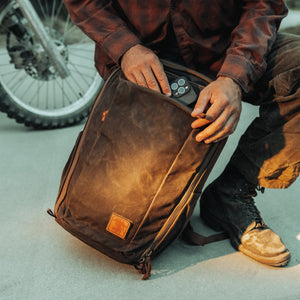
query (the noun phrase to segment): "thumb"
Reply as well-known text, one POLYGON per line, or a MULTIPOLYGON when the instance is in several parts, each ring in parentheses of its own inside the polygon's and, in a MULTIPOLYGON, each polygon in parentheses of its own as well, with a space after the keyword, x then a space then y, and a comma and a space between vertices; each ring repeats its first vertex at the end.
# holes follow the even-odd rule
POLYGON ((211 93, 204 90, 203 89, 199 95, 197 102, 195 105, 194 109, 191 114, 192 117, 196 117, 203 113, 209 102, 211 98, 211 93))

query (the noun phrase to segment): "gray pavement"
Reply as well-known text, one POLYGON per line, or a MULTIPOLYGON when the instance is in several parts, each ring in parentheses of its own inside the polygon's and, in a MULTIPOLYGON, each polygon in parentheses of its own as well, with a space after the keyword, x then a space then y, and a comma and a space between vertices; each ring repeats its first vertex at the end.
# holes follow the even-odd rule
MULTIPOLYGON (((153 270, 151 280, 141 281, 141 277, 132 267, 115 262, 76 239, 60 227, 46 212, 47 208, 53 208, 57 194, 61 172, 75 141, 77 135, 84 124, 65 129, 42 131, 28 129, 0 113, 0 196, 1 202, 0 225, 0 298, 2 300, 85 299, 212 299, 300 299, 300 204, 299 199, 300 185, 298 180, 288 190, 266 190, 264 194, 259 194, 256 201, 266 223, 283 238, 292 255, 291 263, 286 268, 272 268, 260 264, 235 251, 227 240, 200 247, 188 246, 178 239, 153 261, 153 270)), ((244 103, 241 120, 235 133, 230 138, 207 182, 211 182, 222 170, 234 149, 241 134, 257 114, 257 108, 244 103)), ((198 206, 191 220, 195 228, 204 234, 210 234, 214 232, 200 222, 198 206)))
MULTIPOLYGON (((300 299, 300 205, 299 198, 300 186, 298 181, 287 190, 267 190, 264 194, 257 197, 257 205, 261 211, 266 223, 282 237, 292 254, 292 260, 288 266, 280 269, 264 266, 235 251, 227 240, 200 247, 188 246, 178 239, 163 253, 153 261, 153 275, 149 281, 143 282, 140 276, 133 267, 121 264, 114 261, 79 241, 61 228, 46 212, 47 208, 53 208, 58 188, 61 172, 77 136, 83 125, 57 130, 42 131, 32 130, 14 122, 1 113, 0 118, 0 168, 1 172, 0 183, 1 206, 0 223, 0 300, 21 299, 27 300, 54 299, 178 299, 300 299)), ((244 103, 240 124, 235 133, 229 140, 209 179, 208 183, 220 173, 231 155, 240 135, 257 113, 257 108, 244 103)), ((197 230, 205 234, 214 232, 202 224, 198 216, 199 211, 198 206, 192 220, 197 230)))
POLYGON ((298 10, 290 10, 287 17, 282 20, 280 27, 281 29, 285 29, 286 28, 295 26, 300 24, 300 11, 298 10))

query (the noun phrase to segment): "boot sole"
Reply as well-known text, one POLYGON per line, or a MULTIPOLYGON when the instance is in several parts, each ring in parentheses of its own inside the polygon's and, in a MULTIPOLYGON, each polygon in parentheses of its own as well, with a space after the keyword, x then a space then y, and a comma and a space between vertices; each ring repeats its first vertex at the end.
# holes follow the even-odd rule
POLYGON ((266 257, 258 255, 246 249, 235 236, 231 233, 230 226, 220 220, 208 211, 210 210, 203 208, 206 206, 200 202, 200 215, 204 222, 210 227, 216 231, 225 231, 229 236, 231 244, 235 249, 241 252, 251 258, 261 263, 265 264, 269 266, 278 267, 283 267, 287 265, 289 261, 291 256, 288 250, 280 255, 273 257, 266 257))
POLYGON ((288 250, 285 252, 277 256, 273 257, 268 257, 260 256, 250 251, 243 247, 242 243, 238 248, 239 251, 255 260, 267 265, 275 267, 283 267, 287 265, 289 261, 291 256, 289 251, 288 250))

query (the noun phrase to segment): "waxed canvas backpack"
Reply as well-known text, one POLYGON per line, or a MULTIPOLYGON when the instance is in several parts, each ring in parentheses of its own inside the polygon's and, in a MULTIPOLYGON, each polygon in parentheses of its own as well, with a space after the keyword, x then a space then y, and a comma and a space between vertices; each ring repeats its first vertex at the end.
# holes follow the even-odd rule
POLYGON ((207 77, 181 66, 164 61, 164 67, 170 82, 174 97, 170 97, 140 86, 126 80, 121 70, 117 68, 106 82, 95 102, 84 129, 79 135, 62 174, 60 187, 54 210, 47 212, 64 228, 79 239, 110 257, 120 262, 133 265, 143 274, 143 279, 149 278, 151 270, 151 259, 161 251, 183 232, 189 241, 196 244, 202 244, 224 238, 224 235, 204 237, 193 232, 189 224, 189 220, 207 177, 225 144, 224 140, 217 143, 208 144, 195 142, 195 136, 200 131, 191 128, 192 118, 190 114, 200 91, 210 81, 207 77))

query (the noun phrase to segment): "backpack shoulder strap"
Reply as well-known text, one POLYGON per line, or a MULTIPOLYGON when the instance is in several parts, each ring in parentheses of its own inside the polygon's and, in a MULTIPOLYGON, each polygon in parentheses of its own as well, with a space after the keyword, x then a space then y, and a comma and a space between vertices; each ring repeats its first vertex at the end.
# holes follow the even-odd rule
POLYGON ((223 240, 228 238, 228 236, 225 232, 219 233, 212 235, 208 236, 204 236, 200 234, 195 232, 192 227, 189 221, 188 223, 182 234, 182 236, 183 240, 189 244, 194 245, 199 245, 204 246, 204 245, 209 243, 218 241, 223 240))

